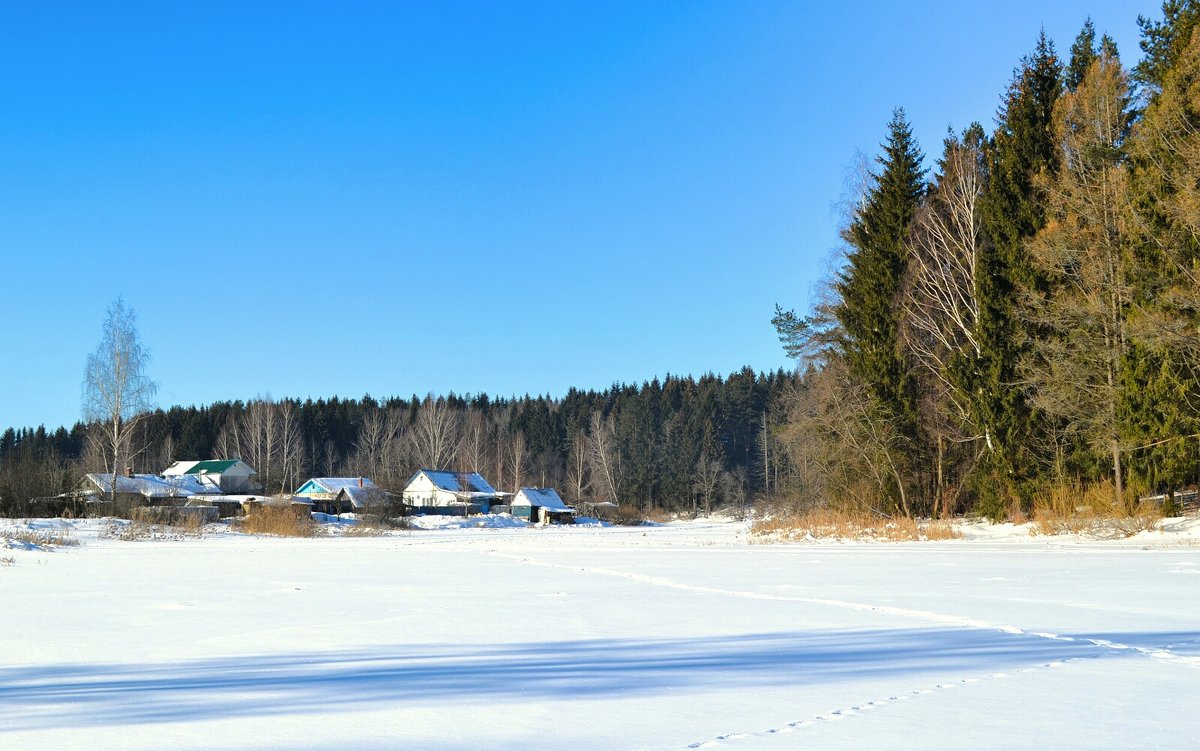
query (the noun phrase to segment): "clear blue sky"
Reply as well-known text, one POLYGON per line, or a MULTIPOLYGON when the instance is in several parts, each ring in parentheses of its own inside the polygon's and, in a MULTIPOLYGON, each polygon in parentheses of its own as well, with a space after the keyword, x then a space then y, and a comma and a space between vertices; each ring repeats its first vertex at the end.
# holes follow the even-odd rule
POLYGON ((1043 25, 1064 55, 1087 14, 1117 39, 1127 64, 1138 59, 1136 15, 1159 16, 1159 3, 1143 0, 968 2, 604 2, 162 3, 8 3, 0 13, 0 273, 3 295, 0 425, 72 424, 78 417, 84 360, 97 344, 105 308, 120 294, 136 309, 162 406, 254 397, 400 395, 431 392, 551 393, 678 374, 787 366, 769 321, 775 302, 803 309, 837 242, 837 204, 857 150, 874 155, 893 106, 905 106, 927 155, 936 157, 947 125, 991 124, 1003 89, 1043 25))

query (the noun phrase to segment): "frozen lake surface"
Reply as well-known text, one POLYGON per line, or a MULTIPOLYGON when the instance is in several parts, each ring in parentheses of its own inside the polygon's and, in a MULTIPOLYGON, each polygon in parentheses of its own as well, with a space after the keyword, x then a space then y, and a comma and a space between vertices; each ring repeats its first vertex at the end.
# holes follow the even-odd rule
POLYGON ((1026 536, 976 526, 965 540, 947 542, 752 544, 743 522, 700 521, 641 528, 513 528, 416 530, 386 537, 268 538, 226 533, 186 539, 126 542, 101 537, 99 522, 77 522, 78 548, 0 550, 13 564, 0 569, 5 604, 0 619, 0 748, 95 749, 535 749, 1194 748, 1200 729, 1200 552, 1193 523, 1181 522, 1179 534, 1148 534, 1115 543, 1026 536))

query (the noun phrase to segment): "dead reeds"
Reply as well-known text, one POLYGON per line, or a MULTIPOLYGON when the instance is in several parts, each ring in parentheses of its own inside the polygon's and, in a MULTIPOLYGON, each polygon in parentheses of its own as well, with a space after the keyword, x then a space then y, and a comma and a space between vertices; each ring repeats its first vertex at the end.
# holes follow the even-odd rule
POLYGON ((751 525, 751 535, 766 540, 792 541, 812 539, 873 540, 892 542, 959 539, 962 535, 950 522, 938 520, 920 520, 904 516, 888 517, 877 513, 826 508, 818 508, 796 513, 777 515, 756 519, 751 525))
POLYGON ((312 537, 318 533, 318 528, 306 511, 299 511, 287 506, 274 506, 264 505, 253 509, 235 523, 241 531, 252 534, 262 534, 289 537, 312 537))
MULTIPOLYGON (((1119 539, 1157 528, 1162 518, 1162 507, 1156 503, 1140 503, 1126 500, 1120 504, 1116 499, 1112 483, 1105 481, 1086 486, 1075 483, 1054 486, 1034 499, 1032 514, 1033 533, 1046 535, 1077 534, 1103 539, 1119 539)), ((1136 490, 1126 492, 1130 498, 1137 498, 1136 490)))

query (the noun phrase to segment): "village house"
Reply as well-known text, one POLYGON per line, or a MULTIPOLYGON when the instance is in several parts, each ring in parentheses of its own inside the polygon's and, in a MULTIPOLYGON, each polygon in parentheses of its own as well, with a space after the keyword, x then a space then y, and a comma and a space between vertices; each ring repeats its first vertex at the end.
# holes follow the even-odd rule
POLYGON ((329 514, 350 513, 363 513, 370 509, 384 507, 393 500, 394 494, 384 490, 367 477, 325 477, 323 478, 311 478, 298 488, 293 495, 311 501, 315 511, 329 514))
POLYGON ((496 490, 477 472, 466 473, 441 470, 420 469, 410 478, 403 491, 403 499, 405 504, 433 513, 443 513, 452 509, 464 513, 488 513, 492 505, 501 501, 506 495, 496 490))
POLYGON ((260 488, 252 479, 256 471, 239 460, 178 461, 161 474, 116 475, 114 492, 114 477, 108 473, 91 473, 86 475, 71 496, 88 504, 105 506, 114 501, 116 506, 104 513, 115 513, 122 509, 145 507, 170 507, 178 509, 213 509, 213 516, 228 516, 240 514, 248 504, 259 500, 258 495, 251 495, 260 488))
POLYGON ((164 478, 179 477, 198 477, 213 482, 219 487, 220 492, 228 494, 241 494, 257 492, 262 489, 252 478, 258 473, 243 461, 236 459, 229 460, 177 461, 162 473, 164 478))
POLYGON ((574 510, 565 504, 554 488, 521 487, 511 502, 513 516, 526 519, 534 523, 574 523, 574 510))

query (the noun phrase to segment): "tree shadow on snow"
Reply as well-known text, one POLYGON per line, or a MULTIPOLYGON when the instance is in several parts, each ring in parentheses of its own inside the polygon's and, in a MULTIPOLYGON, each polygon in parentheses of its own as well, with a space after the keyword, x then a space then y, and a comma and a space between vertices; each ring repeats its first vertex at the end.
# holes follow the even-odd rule
MULTIPOLYGON (((480 649, 478 645, 395 645, 371 651, 319 651, 297 654, 228 657, 178 663, 53 665, 0 669, 0 733, 49 726, 78 727, 215 719, 453 702, 521 701, 653 695, 668 688, 725 691, 764 686, 814 685, 849 680, 927 673, 966 675, 1077 657, 1138 655, 1132 649, 1116 654, 1085 640, 1065 641, 979 629, 921 629, 828 631, 756 634, 699 639, 605 640, 512 644, 480 649)), ((1182 634, 1106 634, 1111 641, 1162 643, 1200 639, 1200 633, 1182 634)))

